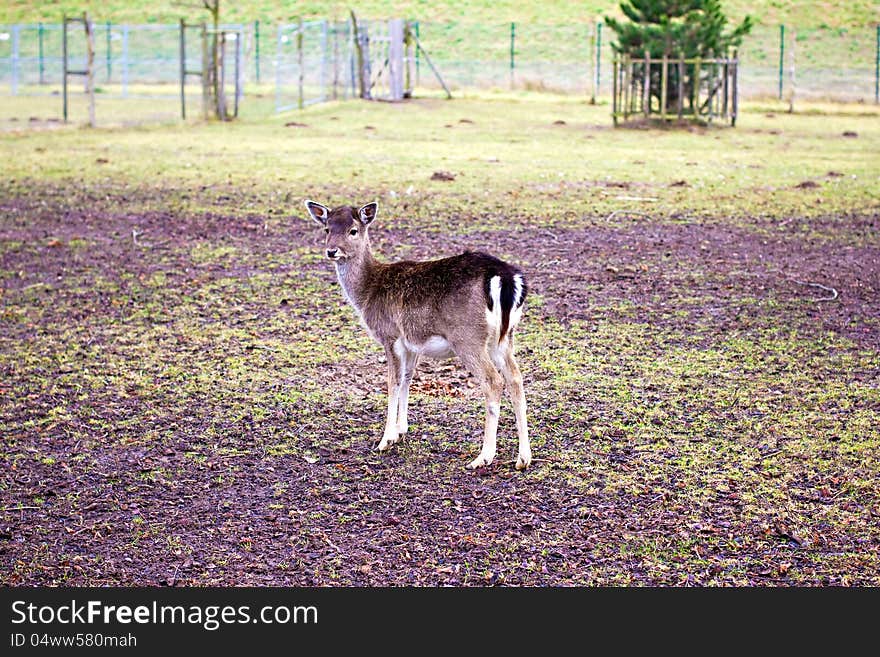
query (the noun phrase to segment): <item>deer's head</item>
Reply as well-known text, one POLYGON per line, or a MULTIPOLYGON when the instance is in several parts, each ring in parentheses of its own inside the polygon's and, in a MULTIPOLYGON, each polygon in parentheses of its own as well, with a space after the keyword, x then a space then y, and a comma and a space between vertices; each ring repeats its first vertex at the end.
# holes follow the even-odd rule
POLYGON ((325 247, 327 257, 336 262, 352 259, 358 259, 369 251, 368 226, 376 218, 378 206, 377 202, 366 204, 358 209, 348 206, 343 206, 332 209, 311 200, 306 200, 305 204, 312 218, 322 226, 326 234, 325 247))

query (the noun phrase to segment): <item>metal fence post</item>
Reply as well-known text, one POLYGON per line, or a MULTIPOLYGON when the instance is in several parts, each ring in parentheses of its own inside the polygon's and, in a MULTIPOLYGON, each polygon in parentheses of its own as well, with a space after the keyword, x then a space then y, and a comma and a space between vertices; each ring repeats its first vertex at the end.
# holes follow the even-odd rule
POLYGON ((297 105, 300 110, 304 108, 304 72, 303 67, 304 63, 303 56, 303 22, 301 18, 298 23, 296 42, 297 52, 298 76, 298 101, 297 105))
POLYGON ((39 81, 40 85, 46 84, 44 75, 45 71, 44 52, 44 29, 43 24, 41 21, 38 25, 38 56, 39 60, 38 64, 39 68, 39 81))
POLYGON ((875 65, 875 104, 880 104, 880 24, 878 24, 876 28, 875 65))
POLYGON ((603 23, 599 22, 597 26, 596 58, 596 96, 600 95, 601 81, 601 55, 602 29, 603 23))
POLYGON ((62 31, 62 84, 63 106, 63 119, 66 124, 68 120, 68 85, 67 80, 68 58, 67 25, 68 24, 66 15, 63 16, 62 31))
POLYGON ((181 116, 182 120, 186 120, 186 106, 185 87, 186 65, 185 30, 185 23, 184 19, 180 19, 179 26, 179 47, 180 69, 180 88, 181 116))
POLYGON ((275 69, 275 109, 276 113, 280 111, 281 104, 280 100, 281 88, 281 59, 282 37, 283 30, 282 25, 279 24, 277 28, 276 50, 274 63, 275 69))
POLYGON ((235 92, 234 115, 237 119, 239 112, 239 105, 243 94, 242 63, 242 54, 243 52, 242 43, 244 35, 244 26, 242 25, 236 36, 235 55, 235 92))
POLYGON ((112 66, 111 59, 112 55, 111 46, 111 22, 107 20, 106 25, 106 78, 109 83, 111 76, 112 66))
POLYGON ((18 86, 20 51, 20 25, 12 25, 12 42, 11 65, 11 89, 12 95, 17 95, 18 86))
POLYGON ((780 24, 780 40, 779 55, 778 78, 778 98, 782 101, 783 95, 784 62, 785 40, 785 24, 780 24))
POLYGON ((515 22, 511 22, 510 27, 510 86, 512 90, 514 88, 515 74, 515 22))
POLYGON ((590 104, 593 105, 596 103, 596 94, 595 83, 596 79, 595 72, 595 48, 596 22, 594 19, 589 26, 589 45, 590 77, 591 92, 590 97, 590 104))
POLYGON ((128 98, 128 82, 129 74, 128 57, 129 25, 123 25, 122 32, 122 94, 123 98, 128 98))
POLYGON ((260 44, 259 21, 257 19, 254 23, 255 58, 255 75, 256 83, 260 84, 260 44))
POLYGON ((325 101, 327 97, 326 89, 327 83, 327 61, 329 41, 328 40, 328 21, 325 19, 322 23, 321 55, 320 74, 320 85, 321 89, 320 96, 321 102, 325 101))
MULTIPOLYGON (((420 53, 419 55, 420 48, 416 47, 415 50, 416 86, 420 86, 420 53)), ((420 22, 416 20, 415 25, 415 34, 417 43, 421 42, 420 41, 420 22)))

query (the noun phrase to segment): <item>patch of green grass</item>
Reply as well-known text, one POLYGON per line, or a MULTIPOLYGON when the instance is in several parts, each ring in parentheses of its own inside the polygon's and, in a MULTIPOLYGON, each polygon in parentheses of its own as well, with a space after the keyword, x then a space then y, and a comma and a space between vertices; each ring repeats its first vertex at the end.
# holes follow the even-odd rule
MULTIPOLYGON (((363 18, 382 19, 394 16, 430 21, 478 22, 496 24, 514 21, 533 23, 569 24, 586 22, 595 17, 620 14, 617 0, 595 0, 574 4, 557 0, 539 3, 524 3, 513 0, 501 0, 496 2, 439 0, 428 3, 423 0, 407 0, 395 3, 393 10, 382 0, 362 0, 353 8, 363 18)), ((50 4, 30 0, 5 5, 0 13, 0 23, 18 22, 59 21, 62 14, 79 15, 85 8, 98 19, 119 22, 157 22, 174 23, 182 17, 206 21, 208 14, 169 0, 155 2, 116 0, 96 4, 64 0, 50 4)), ((822 2, 818 0, 726 0, 722 3, 725 11, 733 20, 749 14, 765 24, 788 22, 804 26, 823 26, 832 27, 869 24, 876 19, 874 4, 869 0, 822 2)), ((232 22, 294 22, 299 18, 347 18, 347 8, 341 9, 338 3, 316 0, 304 3, 268 3, 246 0, 238 2, 221 4, 223 21, 232 22)))
MULTIPOLYGON (((830 121, 826 114, 774 114, 744 108, 737 127, 694 131, 611 129, 607 106, 592 106, 574 97, 521 93, 471 96, 448 102, 426 98, 397 105, 352 102, 317 105, 297 114, 308 128, 284 128, 284 118, 189 126, 167 126, 121 131, 63 130, 0 135, 0 142, 10 155, 2 164, 11 192, 33 180, 81 181, 92 184, 160 186, 169 190, 167 203, 142 209, 177 212, 214 211, 220 206, 204 202, 246 189, 253 197, 237 210, 241 215, 269 221, 305 221, 300 199, 312 195, 329 204, 358 201, 366 189, 380 198, 382 220, 392 226, 416 225, 425 230, 446 231, 448 216, 459 217, 462 231, 496 230, 522 221, 549 227, 577 225, 619 212, 614 221, 631 222, 626 210, 684 221, 703 216, 742 222, 748 217, 827 216, 855 207, 868 209, 880 205, 875 152, 880 149, 877 115, 843 114, 830 121), (431 181, 434 170, 450 170, 456 177, 453 182, 431 181), (844 129, 859 133, 855 140, 842 137, 844 129), (109 157, 114 167, 95 163, 99 157, 109 157), (797 188, 803 182, 817 183, 814 189, 797 188), (314 166, 315 154, 320 154, 320 174, 314 166)), ((231 245, 205 245, 207 259, 230 254, 231 245)), ((138 194, 133 193, 130 210, 138 210, 138 194)))

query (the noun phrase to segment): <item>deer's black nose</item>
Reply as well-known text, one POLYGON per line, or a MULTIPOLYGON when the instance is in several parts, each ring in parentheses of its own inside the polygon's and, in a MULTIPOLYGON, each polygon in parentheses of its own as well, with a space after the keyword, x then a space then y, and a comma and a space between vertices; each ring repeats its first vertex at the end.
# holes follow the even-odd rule
POLYGON ((330 259, 336 256, 338 252, 338 248, 335 248, 331 249, 327 249, 327 255, 330 259))

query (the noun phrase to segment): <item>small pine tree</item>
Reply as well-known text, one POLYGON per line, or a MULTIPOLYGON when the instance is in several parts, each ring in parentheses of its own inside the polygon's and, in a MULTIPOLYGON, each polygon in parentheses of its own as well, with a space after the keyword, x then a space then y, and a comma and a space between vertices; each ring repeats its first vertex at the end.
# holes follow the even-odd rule
MULTIPOLYGON (((672 58, 682 56, 689 58, 726 55, 730 49, 739 46, 743 37, 749 33, 753 25, 752 19, 748 15, 736 28, 726 32, 727 19, 722 10, 720 0, 626 0, 619 5, 629 22, 606 17, 605 22, 615 33, 618 40, 611 45, 617 53, 640 59, 648 53, 654 61, 665 56, 672 58)), ((670 83, 667 90, 667 107, 677 103, 678 96, 676 68, 672 68, 670 83)), ((692 72, 687 70, 684 82, 685 98, 691 99, 694 81, 692 72)), ((660 99, 660 85, 659 76, 652 74, 650 88, 651 96, 660 99)), ((636 75, 645 75, 643 70, 636 75)))

